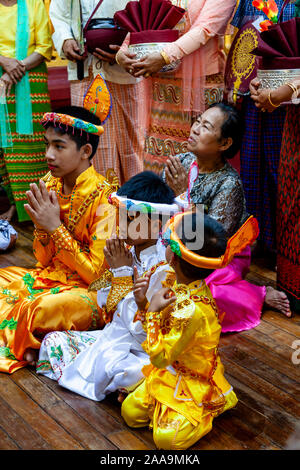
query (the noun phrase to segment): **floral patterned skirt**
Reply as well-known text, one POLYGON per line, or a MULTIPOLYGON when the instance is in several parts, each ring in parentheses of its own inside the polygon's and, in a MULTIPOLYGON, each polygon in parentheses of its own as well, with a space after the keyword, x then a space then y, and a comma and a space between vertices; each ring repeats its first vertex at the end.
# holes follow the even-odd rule
POLYGON ((99 329, 104 326, 101 314, 97 307, 96 292, 87 292, 87 286, 80 280, 76 283, 64 284, 58 281, 52 281, 39 277, 43 269, 28 270, 18 267, 0 268, 0 371, 11 373, 28 364, 22 359, 27 348, 39 349, 43 337, 48 333, 55 330, 78 330, 99 329))

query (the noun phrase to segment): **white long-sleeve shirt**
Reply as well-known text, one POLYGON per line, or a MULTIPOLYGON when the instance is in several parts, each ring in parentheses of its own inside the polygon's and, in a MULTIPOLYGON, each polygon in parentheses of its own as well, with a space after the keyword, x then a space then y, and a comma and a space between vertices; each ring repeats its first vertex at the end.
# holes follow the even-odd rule
MULTIPOLYGON (((51 0, 49 11, 50 18, 54 28, 54 32, 52 36, 55 48, 61 58, 65 58, 63 50, 64 40, 73 38, 71 30, 71 0, 51 0)), ((117 64, 111 65, 107 62, 102 61, 89 54, 87 59, 84 62, 84 76, 87 77, 89 73, 89 67, 92 66, 94 76, 100 73, 105 80, 121 84, 134 84, 141 80, 133 77, 117 64)), ((125 8, 129 0, 104 0, 103 2, 93 17, 94 18, 112 18, 116 12, 125 8)), ((81 0, 82 10, 83 26, 85 25, 97 4, 99 0, 81 0)), ((77 80, 77 66, 76 62, 68 61, 68 76, 69 80, 77 80)))

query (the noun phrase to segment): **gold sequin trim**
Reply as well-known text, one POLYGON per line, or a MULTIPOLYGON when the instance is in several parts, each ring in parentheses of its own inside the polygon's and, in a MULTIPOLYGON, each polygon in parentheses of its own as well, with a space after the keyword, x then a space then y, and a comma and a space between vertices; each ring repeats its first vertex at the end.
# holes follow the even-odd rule
POLYGON ((54 242, 56 247, 59 251, 63 249, 68 251, 72 251, 72 243, 73 239, 69 232, 63 224, 61 224, 55 231, 50 234, 50 236, 54 242))

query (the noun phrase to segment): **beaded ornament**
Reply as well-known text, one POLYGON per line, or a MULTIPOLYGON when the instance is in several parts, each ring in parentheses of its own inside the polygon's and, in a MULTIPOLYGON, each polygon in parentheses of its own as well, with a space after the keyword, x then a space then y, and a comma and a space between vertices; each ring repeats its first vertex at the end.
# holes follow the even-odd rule
MULTIPOLYGON (((102 124, 104 124, 110 115, 112 105, 112 101, 110 92, 103 77, 99 74, 98 74, 91 83, 84 97, 83 103, 83 107, 99 118, 102 124)), ((53 122, 55 126, 60 126, 61 124, 72 127, 91 134, 100 135, 105 131, 102 125, 96 125, 91 123, 66 114, 62 114, 54 112, 48 112, 43 115, 41 123, 43 125, 49 122, 53 122)))

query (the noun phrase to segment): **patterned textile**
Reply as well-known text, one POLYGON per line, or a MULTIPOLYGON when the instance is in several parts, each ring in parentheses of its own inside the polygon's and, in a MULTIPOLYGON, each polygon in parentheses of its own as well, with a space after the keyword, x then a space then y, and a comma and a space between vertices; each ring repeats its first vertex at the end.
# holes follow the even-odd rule
MULTIPOLYGON (((136 320, 137 308, 134 298, 131 281, 128 294, 121 299, 111 321, 101 330, 90 332, 83 332, 57 331, 49 333, 43 340, 40 351, 37 372, 42 374, 53 380, 57 380, 61 386, 92 400, 101 401, 109 394, 120 389, 131 391, 143 380, 142 367, 149 363, 149 358, 141 346, 146 338, 141 322, 136 320), (53 350, 60 353, 54 355, 53 350)), ((151 276, 146 298, 151 299, 152 295, 160 289, 169 269, 165 261, 165 249, 159 238, 157 243, 141 251, 139 261, 132 246, 131 251, 133 257, 133 265, 116 270, 113 275, 115 280, 128 279, 127 274, 133 274, 133 267, 137 267, 139 277, 148 272, 151 276)), ((111 285, 99 287, 97 301, 103 310, 107 310, 107 303, 111 290, 111 285)))
POLYGON ((50 111, 50 100, 47 81, 47 70, 45 62, 29 72, 29 80, 31 92, 33 127, 33 135, 21 135, 16 132, 15 89, 13 85, 11 93, 7 100, 13 144, 12 148, 2 149, 0 156, 0 172, 3 182, 2 184, 7 193, 11 204, 16 204, 18 218, 20 222, 30 219, 23 206, 27 201, 26 192, 29 188, 30 183, 38 182, 41 177, 45 175, 48 169, 45 159, 44 129, 39 122, 44 113, 50 111))
MULTIPOLYGON (((189 135, 193 117, 191 112, 184 112, 180 111, 182 99, 182 79, 171 77, 166 78, 162 75, 157 75, 152 81, 152 98, 150 114, 150 120, 146 137, 145 147, 144 168, 160 173, 163 169, 166 160, 168 156, 186 152, 187 142, 189 135)), ((211 104, 222 101, 224 86, 222 74, 216 74, 211 76, 206 77, 205 96, 205 107, 208 108, 211 104)))
POLYGON ((114 228, 115 212, 107 199, 112 189, 108 182, 90 166, 77 177, 72 193, 66 196, 62 191, 62 179, 49 176, 45 177, 47 189, 55 191, 60 207, 62 224, 50 236, 42 230, 35 230, 35 237, 33 245, 33 251, 38 263, 34 269, 26 269, 12 266, 7 268, 0 269, 0 371, 11 373, 28 364, 23 359, 24 353, 28 348, 39 349, 42 338, 52 330, 84 330, 102 328, 104 324, 101 310, 97 305, 96 292, 88 292, 88 285, 103 273, 106 266, 103 251, 106 238, 109 238, 114 228), (99 207, 105 204, 105 214, 99 214, 99 207), (111 207, 113 212, 108 212, 111 207))
POLYGON ((278 177, 277 231, 277 283, 279 288, 285 291, 289 298, 292 310, 300 312, 300 188, 299 184, 300 174, 300 106, 288 106, 286 120, 283 133, 281 155, 278 177))
MULTIPOLYGON (((92 161, 95 168, 100 174, 105 175, 108 169, 113 168, 118 176, 120 184, 122 184, 136 174, 143 170, 143 163, 142 159, 144 143, 144 132, 145 126, 144 121, 148 115, 145 111, 143 90, 145 85, 143 81, 133 85, 124 85, 106 81, 107 85, 110 91, 112 99, 112 107, 111 114, 104 126, 104 132, 99 141, 99 145, 96 153, 92 161)), ((83 106, 83 99, 90 82, 94 79, 91 74, 89 78, 85 79, 80 82, 76 81, 71 81, 71 95, 72 105, 83 106)))
MULTIPOLYGON (((277 187, 277 175, 280 153, 282 133, 285 117, 285 108, 280 108, 271 113, 261 113, 254 105, 250 97, 245 97, 243 103, 243 109, 246 128, 243 139, 240 154, 240 170, 244 188, 248 213, 252 214, 258 219, 260 230, 259 240, 263 247, 271 251, 276 251, 276 209, 277 187)), ((247 22, 256 19, 261 13, 252 4, 252 0, 241 0, 231 23, 239 29, 247 22)), ((288 4, 285 8, 283 15, 283 22, 291 19, 294 14, 294 4, 288 4)), ((285 0, 275 0, 280 10, 285 0)))
POLYGON ((121 412, 128 426, 137 427, 150 425, 153 430, 153 436, 156 446, 160 449, 186 449, 211 430, 214 418, 237 404, 236 395, 225 377, 218 349, 221 327, 217 308, 210 291, 204 281, 196 281, 187 285, 173 283, 172 287, 176 297, 176 302, 160 312, 146 312, 144 326, 148 338, 142 345, 150 357, 151 365, 143 367, 145 381, 123 401, 121 412))
MULTIPOLYGON (((199 174, 191 190, 190 197, 194 204, 204 204, 206 213, 221 223, 224 227, 227 233, 228 237, 232 236, 238 229, 246 219, 248 215, 246 211, 244 194, 241 179, 236 170, 227 162, 222 169, 206 174, 199 174)), ((178 156, 184 168, 188 172, 192 164, 196 159, 195 154, 189 152, 178 156)), ((164 171, 162 176, 164 177, 164 171)))
POLYGON ((279 108, 271 113, 262 113, 258 111, 250 97, 245 97, 243 103, 243 111, 245 119, 245 131, 240 153, 240 170, 245 194, 247 211, 255 216, 259 222, 260 232, 259 239, 263 245, 270 250, 276 250, 276 209, 277 187, 277 174, 280 155, 281 141, 286 111, 285 108, 279 108))
MULTIPOLYGON (((232 25, 240 29, 246 22, 253 20, 258 17, 262 15, 267 19, 263 12, 258 11, 252 4, 252 0, 240 0, 240 2, 236 12, 231 22, 232 25)), ((283 21, 286 21, 293 17, 294 13, 294 4, 288 4, 285 8, 283 15, 283 21)), ((276 4, 278 5, 279 12, 280 11, 285 0, 276 0, 276 4)))

